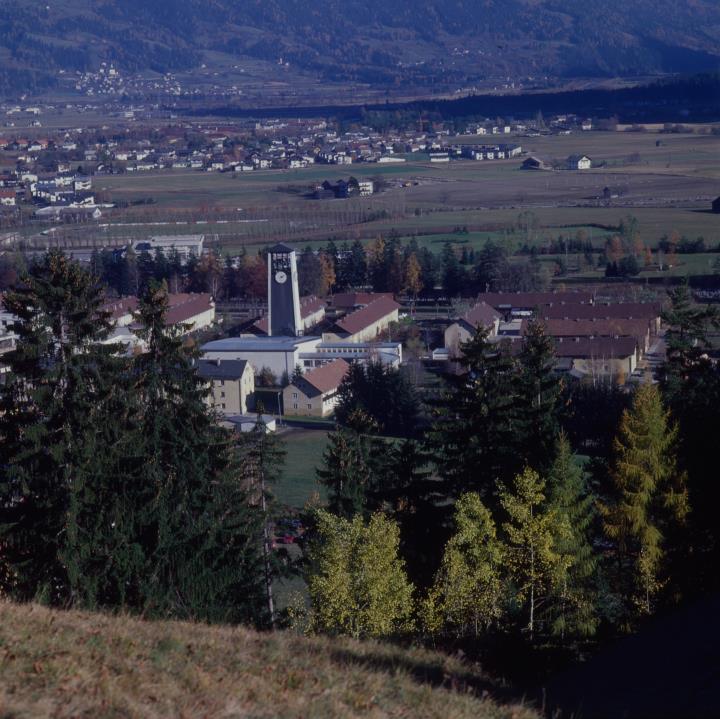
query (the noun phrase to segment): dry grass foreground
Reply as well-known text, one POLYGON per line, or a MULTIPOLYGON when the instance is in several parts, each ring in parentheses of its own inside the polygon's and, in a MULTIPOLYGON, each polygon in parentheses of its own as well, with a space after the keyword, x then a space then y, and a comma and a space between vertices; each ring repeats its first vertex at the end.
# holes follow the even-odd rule
POLYGON ((422 650, 407 650, 374 642, 358 642, 342 639, 306 638, 288 633, 265 634, 238 627, 219 627, 177 622, 156 622, 75 611, 55 611, 36 605, 19 605, 0 602, 0 719, 35 717, 122 717, 251 718, 394 717, 425 717, 489 719, 538 719, 531 708, 490 699, 490 692, 500 695, 500 690, 476 670, 446 656, 422 650))

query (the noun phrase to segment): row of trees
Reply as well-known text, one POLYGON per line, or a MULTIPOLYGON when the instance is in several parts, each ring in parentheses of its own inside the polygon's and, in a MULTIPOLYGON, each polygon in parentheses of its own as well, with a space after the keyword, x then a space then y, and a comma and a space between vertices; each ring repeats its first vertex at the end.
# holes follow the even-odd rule
POLYGON ((317 476, 329 491, 328 512, 319 524, 317 541, 310 549, 307 570, 312 603, 301 619, 314 630, 375 635, 412 632, 418 635, 470 639, 493 632, 532 636, 551 643, 573 644, 593 636, 634 630, 647 616, 717 586, 718 530, 713 518, 719 490, 712 480, 712 428, 716 426, 720 372, 704 354, 705 332, 715 313, 692 303, 685 287, 671 292, 672 307, 667 314, 669 350, 660 385, 645 383, 632 393, 608 387, 564 387, 553 373, 552 346, 539 324, 532 324, 520 355, 512 356, 492 344, 481 330, 463 347, 465 374, 454 381, 445 400, 435 408, 436 422, 425 436, 401 441, 380 436, 372 407, 348 396, 317 476), (335 614, 327 592, 341 581, 359 593, 342 604, 363 606, 361 614, 335 614), (360 545, 373 562, 389 568, 375 586, 362 584, 374 580, 358 558, 360 545), (576 456, 573 443, 586 457, 576 456))
POLYGON ((265 623, 270 619, 268 553, 262 550, 268 515, 266 487, 278 463, 277 450, 261 430, 252 433, 239 445, 216 421, 205 400, 207 391, 194 368, 194 351, 163 321, 167 306, 167 287, 151 284, 141 298, 138 315, 146 352, 127 358, 108 340, 111 324, 101 310, 103 291, 96 278, 60 253, 52 252, 31 266, 21 283, 4 297, 5 307, 16 316, 17 348, 3 358, 11 370, 0 395, 0 593, 20 601, 39 600, 58 606, 121 608, 153 616, 265 623))

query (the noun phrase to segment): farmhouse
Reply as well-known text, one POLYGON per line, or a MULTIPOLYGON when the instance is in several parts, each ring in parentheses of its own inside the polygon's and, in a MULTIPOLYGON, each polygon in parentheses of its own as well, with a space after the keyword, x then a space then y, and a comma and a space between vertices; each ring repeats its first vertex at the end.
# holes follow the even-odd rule
POLYGON ((12 207, 16 206, 16 193, 14 189, 0 189, 0 205, 7 207, 12 207))
POLYGON ((254 375, 251 365, 245 360, 227 360, 215 359, 213 360, 198 360, 198 373, 210 386, 211 393, 207 398, 208 403, 216 410, 224 415, 247 415, 249 402, 254 394, 254 375))
POLYGON ((283 399, 284 411, 285 415, 324 417, 328 416, 334 411, 338 398, 338 389, 350 365, 342 359, 337 359, 327 364, 311 370, 293 380, 283 391, 283 399))
POLYGON ((590 158, 585 155, 572 155, 567 158, 567 165, 568 169, 573 170, 584 170, 592 168, 592 162, 590 158))
POLYGON ((531 156, 524 160, 521 166, 521 169, 526 170, 540 170, 547 171, 552 170, 552 166, 545 161, 535 156, 531 156))

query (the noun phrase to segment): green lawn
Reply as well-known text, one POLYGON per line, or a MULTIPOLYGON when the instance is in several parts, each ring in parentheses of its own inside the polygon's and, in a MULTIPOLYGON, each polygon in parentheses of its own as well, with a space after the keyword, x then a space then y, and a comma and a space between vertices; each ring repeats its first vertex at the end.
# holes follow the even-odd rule
POLYGON ((301 508, 314 496, 318 496, 321 501, 325 500, 326 494, 325 489, 316 480, 315 470, 320 465, 323 452, 327 444, 327 432, 322 430, 292 429, 281 436, 286 450, 286 458, 284 470, 280 479, 274 487, 275 494, 279 502, 290 507, 301 508))

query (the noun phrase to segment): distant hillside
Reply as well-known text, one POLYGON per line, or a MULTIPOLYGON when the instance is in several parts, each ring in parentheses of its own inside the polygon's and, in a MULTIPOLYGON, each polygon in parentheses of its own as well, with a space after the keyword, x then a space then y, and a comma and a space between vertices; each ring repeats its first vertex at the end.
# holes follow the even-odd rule
POLYGON ((253 58, 276 63, 281 60, 314 77, 343 81, 360 81, 392 87, 402 82, 423 83, 430 88, 437 82, 469 82, 487 77, 512 78, 633 76, 672 72, 692 73, 720 67, 720 4, 713 0, 631 0, 486 0, 477 3, 458 0, 325 0, 317 4, 291 0, 42 0, 14 0, 0 17, 0 92, 40 89, 57 83, 59 71, 96 70, 100 62, 112 60, 124 71, 177 71, 218 62, 220 58, 253 58))
POLYGON ((486 678, 458 662, 441 655, 418 650, 407 651, 380 643, 325 639, 309 639, 285 633, 261 634, 246 629, 165 622, 151 622, 87 613, 54 611, 35 605, 21 606, 0 602, 0 716, 10 718, 124 717, 128 718, 179 717, 244 717, 280 719, 286 717, 436 717, 440 719, 539 719, 539 715, 529 709, 478 698, 487 689, 491 694, 497 689, 486 678))

